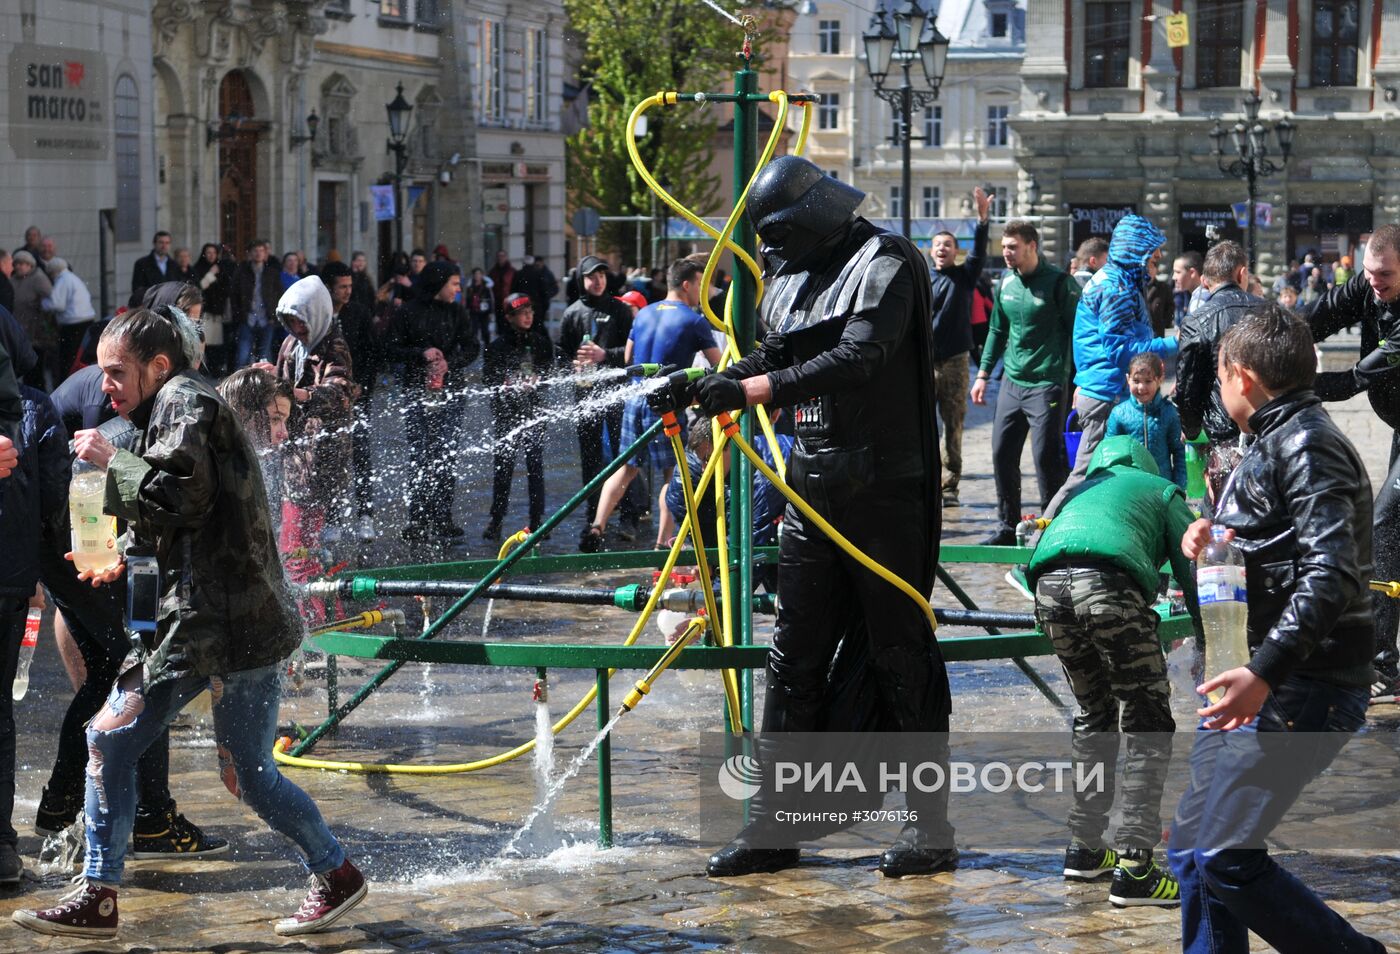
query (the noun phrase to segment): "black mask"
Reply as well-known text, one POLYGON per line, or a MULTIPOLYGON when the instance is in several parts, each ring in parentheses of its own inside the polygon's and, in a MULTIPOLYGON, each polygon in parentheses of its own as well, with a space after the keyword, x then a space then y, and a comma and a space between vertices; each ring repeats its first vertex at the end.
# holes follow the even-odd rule
POLYGON ((772 161, 762 170, 749 193, 747 215, 759 236, 763 253, 772 274, 789 274, 806 270, 816 264, 844 232, 866 194, 829 176, 808 160, 793 156, 783 156, 772 161))

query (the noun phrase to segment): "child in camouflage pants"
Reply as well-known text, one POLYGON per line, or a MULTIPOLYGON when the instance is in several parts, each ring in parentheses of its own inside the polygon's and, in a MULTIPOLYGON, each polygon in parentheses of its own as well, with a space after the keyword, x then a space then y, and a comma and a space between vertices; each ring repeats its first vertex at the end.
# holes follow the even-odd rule
POLYGON ((1076 763, 1103 764, 1103 789, 1078 792, 1068 820, 1072 840, 1066 854, 1065 878, 1088 881, 1113 873, 1109 899, 1115 906, 1179 904, 1177 881, 1153 861, 1153 850, 1161 836, 1160 803, 1175 730, 1164 656, 1157 635, 1158 618, 1152 604, 1158 585, 1158 569, 1167 559, 1186 592, 1187 604, 1199 627, 1192 568, 1177 544, 1193 516, 1176 484, 1157 475, 1156 465, 1145 448, 1130 436, 1103 439, 1091 459, 1085 482, 1068 498, 1041 537, 1026 573, 1034 589, 1038 624, 1051 640, 1079 706, 1073 721, 1073 755, 1076 763), (1106 845, 1104 836, 1113 802, 1120 725, 1128 740, 1122 788, 1123 821, 1117 833, 1121 853, 1106 845))

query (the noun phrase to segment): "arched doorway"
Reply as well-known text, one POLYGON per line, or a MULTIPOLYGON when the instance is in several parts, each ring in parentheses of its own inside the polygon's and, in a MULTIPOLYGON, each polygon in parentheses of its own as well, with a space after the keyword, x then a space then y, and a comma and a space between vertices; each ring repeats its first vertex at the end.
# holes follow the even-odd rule
POLYGON ((262 124, 256 121, 252 92, 243 71, 235 70, 224 76, 219 88, 219 219, 220 241, 231 249, 236 257, 241 257, 246 246, 256 237, 258 228, 257 147, 262 124))

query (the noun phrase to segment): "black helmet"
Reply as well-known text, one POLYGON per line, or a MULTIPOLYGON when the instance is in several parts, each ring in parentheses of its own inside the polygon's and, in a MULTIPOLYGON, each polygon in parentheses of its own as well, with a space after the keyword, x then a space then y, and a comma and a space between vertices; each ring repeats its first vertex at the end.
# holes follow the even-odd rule
POLYGON ((763 253, 778 274, 801 271, 810 266, 813 254, 823 249, 839 231, 851 221, 854 211, 865 197, 864 193, 826 174, 809 160, 794 156, 783 156, 773 160, 761 170, 748 196, 747 214, 761 241, 763 253))

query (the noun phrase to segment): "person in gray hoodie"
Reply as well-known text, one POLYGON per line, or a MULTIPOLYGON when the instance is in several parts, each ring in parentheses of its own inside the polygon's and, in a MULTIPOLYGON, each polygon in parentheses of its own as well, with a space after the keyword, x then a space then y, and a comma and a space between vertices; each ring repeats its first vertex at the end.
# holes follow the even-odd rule
POLYGON ((276 365, 254 365, 274 373, 292 388, 295 404, 284 461, 279 546, 291 582, 304 583, 322 574, 316 554, 320 549, 327 520, 336 518, 345 499, 351 454, 352 404, 359 389, 354 381, 351 354, 334 314, 329 292, 318 276, 308 276, 290 286, 277 303, 276 316, 288 333, 279 350, 276 365), (286 558, 304 549, 307 555, 286 558))

